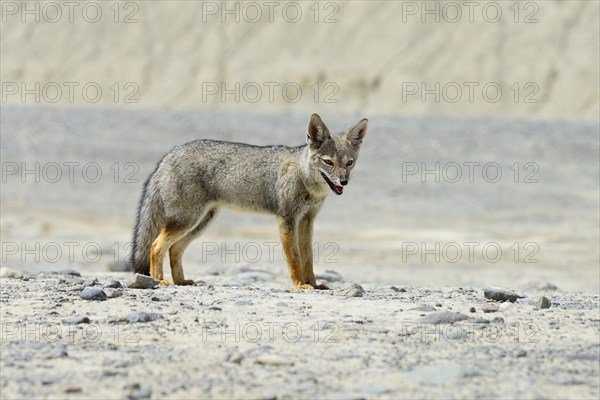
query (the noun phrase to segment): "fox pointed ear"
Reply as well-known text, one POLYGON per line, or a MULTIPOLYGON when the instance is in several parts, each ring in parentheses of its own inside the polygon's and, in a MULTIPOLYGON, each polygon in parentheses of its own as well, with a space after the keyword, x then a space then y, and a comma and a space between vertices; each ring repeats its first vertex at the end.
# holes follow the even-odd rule
POLYGON ((322 144, 326 139, 330 138, 330 134, 328 129, 318 114, 312 114, 309 121, 307 132, 307 144, 312 148, 316 149, 320 148, 322 144))
POLYGON ((347 140, 349 140, 354 147, 360 146, 365 135, 367 130, 368 121, 365 117, 357 123, 351 128, 347 131, 346 136, 347 140))

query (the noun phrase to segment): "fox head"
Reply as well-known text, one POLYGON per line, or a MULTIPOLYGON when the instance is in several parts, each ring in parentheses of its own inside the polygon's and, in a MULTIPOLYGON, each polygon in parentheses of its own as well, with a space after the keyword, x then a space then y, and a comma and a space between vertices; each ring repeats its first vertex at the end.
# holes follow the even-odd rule
POLYGON ((329 186, 333 192, 339 195, 343 194, 344 188, 349 182, 351 172, 356 163, 362 141, 366 133, 368 121, 367 119, 363 119, 344 132, 338 133, 331 133, 318 114, 312 114, 309 121, 307 135, 307 141, 309 152, 309 163, 311 171, 315 172, 319 174, 319 179, 323 179, 329 186))

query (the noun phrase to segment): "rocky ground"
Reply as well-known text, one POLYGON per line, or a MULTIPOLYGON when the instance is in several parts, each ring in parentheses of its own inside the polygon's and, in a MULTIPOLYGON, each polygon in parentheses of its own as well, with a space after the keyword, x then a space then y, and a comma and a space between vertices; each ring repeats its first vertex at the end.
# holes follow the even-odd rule
POLYGON ((262 270, 230 266, 196 277, 197 287, 155 287, 153 281, 134 279, 129 272, 82 274, 71 269, 31 273, 4 267, 1 273, 1 398, 356 398, 598 398, 600 369, 599 316, 600 296, 564 291, 547 282, 532 282, 508 292, 478 287, 401 287, 347 282, 337 271, 323 271, 317 278, 331 287, 329 291, 293 292, 285 277, 262 270))

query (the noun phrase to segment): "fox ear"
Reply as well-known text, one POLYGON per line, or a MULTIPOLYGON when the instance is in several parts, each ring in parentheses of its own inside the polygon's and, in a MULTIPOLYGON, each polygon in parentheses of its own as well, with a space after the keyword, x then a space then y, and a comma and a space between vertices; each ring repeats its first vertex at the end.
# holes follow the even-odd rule
POLYGON ((307 143, 311 148, 318 149, 326 139, 328 139, 330 136, 329 130, 323 122, 318 114, 312 114, 309 121, 307 133, 307 143))
POLYGON ((353 146, 356 147, 360 146, 365 135, 367 130, 368 121, 365 117, 347 131, 346 136, 353 146))

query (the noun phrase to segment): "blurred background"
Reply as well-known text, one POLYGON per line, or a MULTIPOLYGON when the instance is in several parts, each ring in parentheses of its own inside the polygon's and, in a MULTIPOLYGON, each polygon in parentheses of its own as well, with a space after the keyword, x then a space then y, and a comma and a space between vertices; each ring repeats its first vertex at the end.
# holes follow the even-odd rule
MULTIPOLYGON (((566 290, 599 291, 599 74, 600 14, 598 1, 537 1, 298 1, 294 2, 196 1, 26 1, 2 1, 0 46, 2 191, 1 198, 2 265, 29 270, 73 268, 96 272, 124 268, 141 186, 160 158, 171 147, 200 137, 263 144, 302 144, 309 115, 318 112, 333 131, 346 129, 362 117, 369 117, 369 129, 353 179, 343 196, 328 199, 317 220, 315 236, 316 271, 335 270, 349 278, 383 284, 416 285, 514 285, 549 281, 566 290)), ((192 244, 185 257, 186 273, 194 277, 240 267, 270 271, 285 280, 286 271, 273 218, 224 211, 202 238, 192 244)))

